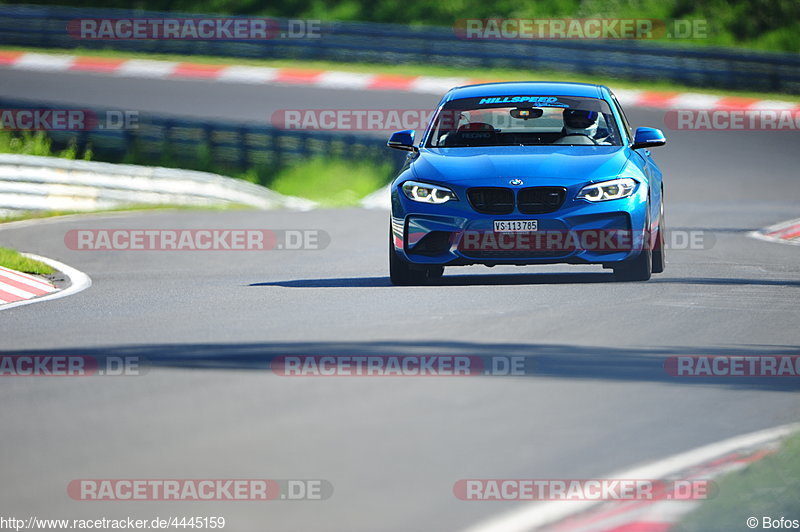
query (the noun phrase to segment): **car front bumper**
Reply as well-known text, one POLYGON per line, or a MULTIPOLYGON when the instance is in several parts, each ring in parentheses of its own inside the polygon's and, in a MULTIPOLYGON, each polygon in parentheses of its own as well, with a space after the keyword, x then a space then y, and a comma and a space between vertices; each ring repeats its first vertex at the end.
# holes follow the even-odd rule
POLYGON ((583 200, 569 200, 557 211, 545 214, 522 214, 516 211, 510 214, 496 215, 478 213, 464 200, 439 205, 425 204, 411 201, 395 188, 392 194, 392 242, 396 252, 411 264, 450 266, 476 264, 494 265, 505 264, 519 265, 565 263, 610 265, 635 258, 648 246, 647 196, 641 185, 635 194, 623 199, 594 203, 583 200), (537 220, 537 231, 509 233, 494 232, 494 223, 498 220, 537 220))

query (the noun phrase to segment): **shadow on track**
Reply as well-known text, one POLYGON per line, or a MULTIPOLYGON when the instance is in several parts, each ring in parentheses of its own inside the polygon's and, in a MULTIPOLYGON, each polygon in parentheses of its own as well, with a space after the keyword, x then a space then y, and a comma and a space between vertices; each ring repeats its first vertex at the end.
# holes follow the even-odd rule
MULTIPOLYGON (((514 274, 483 274, 447 275, 429 284, 435 286, 527 285, 546 284, 579 284, 615 282, 614 274, 598 272, 583 272, 579 273, 536 273, 514 274)), ((374 287, 392 287, 388 277, 355 277, 350 278, 308 279, 255 283, 248 285, 253 287, 274 286, 296 288, 351 288, 374 287)))
POLYGON ((320 342, 209 344, 159 344, 21 351, 0 351, 0 357, 15 356, 90 356, 102 363, 107 357, 137 357, 144 371, 157 367, 204 370, 260 371, 271 374, 277 358, 287 356, 324 356, 343 357, 366 356, 429 356, 440 355, 480 357, 485 367, 491 363, 490 357, 525 356, 525 375, 511 377, 481 376, 474 379, 500 378, 531 379, 535 377, 648 382, 678 385, 696 385, 738 389, 750 389, 794 392, 800 390, 800 377, 674 377, 665 368, 665 361, 670 357, 684 355, 717 355, 742 356, 799 355, 800 348, 792 346, 720 346, 700 348, 684 347, 632 348, 551 344, 485 343, 442 341, 372 341, 368 342, 320 342))
MULTIPOLYGON (((446 275, 438 280, 431 282, 426 286, 483 286, 573 284, 630 283, 616 280, 612 273, 594 272, 583 272, 579 273, 547 273, 446 275)), ((387 277, 353 277, 347 278, 304 279, 255 283, 248 285, 252 287, 319 288, 369 288, 393 286, 387 277)), ((643 283, 701 285, 724 285, 739 286, 743 285, 800 287, 800 281, 779 279, 725 278, 710 278, 664 277, 657 275, 643 283)))

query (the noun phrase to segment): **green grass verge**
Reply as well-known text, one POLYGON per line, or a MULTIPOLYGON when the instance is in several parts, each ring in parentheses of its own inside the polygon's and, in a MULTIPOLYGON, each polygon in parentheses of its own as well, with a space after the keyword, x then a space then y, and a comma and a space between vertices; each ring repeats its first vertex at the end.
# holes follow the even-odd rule
POLYGON ((390 164, 378 165, 368 162, 358 162, 327 158, 315 158, 280 171, 272 181, 271 188, 281 194, 304 197, 318 202, 326 207, 339 207, 356 205, 360 199, 384 185, 391 168, 390 164))
POLYGON ((757 462, 742 470, 729 474, 717 482, 719 488, 717 497, 707 501, 695 511, 687 515, 672 532, 695 532, 747 530, 746 520, 752 516, 759 520, 758 529, 762 529, 762 517, 800 519, 800 438, 799 434, 786 439, 780 451, 757 462))
POLYGON ((603 84, 615 89, 691 92, 727 96, 748 97, 800 102, 800 95, 780 93, 766 93, 750 91, 737 91, 694 87, 667 81, 641 81, 623 80, 607 76, 586 75, 550 70, 487 68, 464 68, 427 64, 394 64, 350 63, 327 61, 307 61, 292 59, 252 59, 198 55, 154 54, 76 48, 71 50, 0 46, 0 50, 13 51, 27 51, 43 53, 71 54, 124 59, 146 59, 189 62, 222 65, 268 66, 266 67, 332 70, 348 72, 421 76, 462 77, 481 80, 527 81, 525 80, 582 82, 603 84))
POLYGON ((80 155, 75 145, 71 145, 61 150, 57 150, 53 149, 51 140, 43 131, 35 132, 14 132, 0 129, 0 153, 41 156, 50 156, 74 160, 80 157, 84 160, 91 160, 93 154, 91 149, 84 150, 80 155))
POLYGON ((18 252, 12 249, 0 247, 0 266, 26 273, 44 275, 51 274, 56 271, 49 266, 41 262, 25 257, 18 252))

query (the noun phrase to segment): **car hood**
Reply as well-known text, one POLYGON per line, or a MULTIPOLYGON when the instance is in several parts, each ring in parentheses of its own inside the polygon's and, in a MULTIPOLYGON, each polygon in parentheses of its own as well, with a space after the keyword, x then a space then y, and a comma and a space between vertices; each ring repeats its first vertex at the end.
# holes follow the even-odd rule
POLYGON ((507 186, 510 179, 522 179, 525 185, 567 185, 616 177, 627 163, 631 153, 628 147, 612 146, 506 146, 500 147, 423 149, 410 165, 415 179, 469 186, 507 186))

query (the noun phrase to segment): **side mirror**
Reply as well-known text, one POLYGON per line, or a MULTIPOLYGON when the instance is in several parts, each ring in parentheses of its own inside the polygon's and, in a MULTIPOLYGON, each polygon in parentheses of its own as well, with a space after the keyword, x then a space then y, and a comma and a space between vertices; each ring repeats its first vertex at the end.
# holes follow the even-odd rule
POLYGON ((634 137, 634 141, 631 147, 632 149, 636 149, 661 146, 666 145, 666 139, 662 131, 655 128, 641 127, 636 129, 634 137))
POLYGON ((419 150, 414 144, 415 130, 404 130, 393 133, 387 143, 388 147, 406 151, 411 151, 415 152, 419 150))

